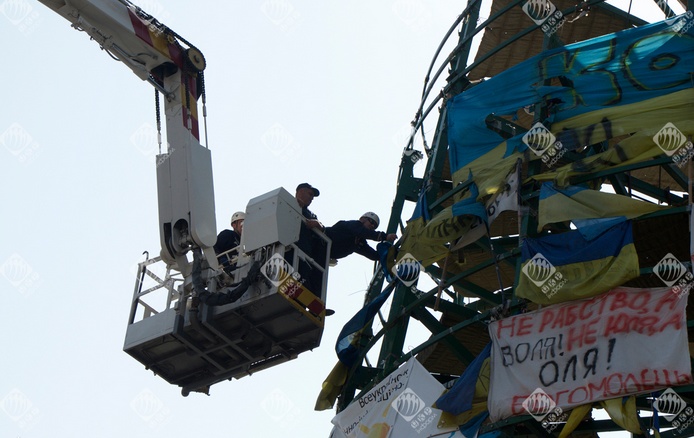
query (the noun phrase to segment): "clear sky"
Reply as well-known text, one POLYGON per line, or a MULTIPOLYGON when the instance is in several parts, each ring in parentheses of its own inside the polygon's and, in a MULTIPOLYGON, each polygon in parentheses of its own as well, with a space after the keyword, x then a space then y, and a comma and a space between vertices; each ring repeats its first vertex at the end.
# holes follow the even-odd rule
MULTIPOLYGON (((371 262, 356 255, 343 260, 329 272, 328 306, 337 312, 328 319, 321 347, 290 362, 242 379, 213 385, 210 397, 194 393, 188 397, 121 351, 135 281, 134 268, 145 250, 156 255, 159 245, 154 153, 151 135, 155 120, 153 89, 56 14, 34 0, 0 0, 0 39, 3 49, 4 104, 0 109, 0 189, 3 201, 0 232, 0 289, 4 311, 0 341, 4 350, 0 388, 0 437, 160 437, 208 436, 249 437, 274 436, 327 437, 334 411, 314 412, 313 407, 322 382, 336 362, 333 345, 340 328, 361 306, 372 269, 371 262)), ((400 156, 421 95, 424 74, 441 39, 465 3, 433 0, 345 1, 268 0, 255 2, 148 0, 135 2, 199 48, 207 58, 206 76, 209 146, 212 150, 218 231, 227 228, 232 212, 244 209, 249 199, 281 186, 292 192, 298 183, 308 182, 322 190, 311 208, 327 226, 341 219, 356 219, 367 210, 375 211, 385 223, 390 214, 400 156)), ((432 141, 435 122, 433 117, 426 126, 432 141)))

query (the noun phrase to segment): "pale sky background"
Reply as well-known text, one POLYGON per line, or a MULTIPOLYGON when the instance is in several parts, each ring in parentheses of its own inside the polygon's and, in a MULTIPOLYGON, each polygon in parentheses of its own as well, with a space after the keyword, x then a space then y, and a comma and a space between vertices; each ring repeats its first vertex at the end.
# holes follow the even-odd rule
MULTIPOLYGON (((0 341, 4 351, 0 384, 0 437, 177 437, 200 436, 248 437, 275 436, 328 437, 334 410, 316 412, 312 409, 323 381, 335 363, 334 342, 343 324, 361 307, 373 264, 355 254, 330 270, 327 306, 338 312, 328 319, 321 346, 297 359, 242 379, 213 385, 210 396, 194 393, 184 399, 178 387, 167 384, 121 350, 135 281, 134 268, 144 250, 156 255, 159 244, 154 156, 156 148, 151 135, 155 120, 153 89, 58 15, 34 0, 0 0, 0 36, 4 58, 2 71, 4 104, 0 110, 0 173, 3 204, 0 231, 0 289, 4 311, 0 341)), ((309 182, 322 191, 311 207, 325 225, 373 210, 385 224, 390 214, 401 153, 420 99, 424 75, 439 42, 466 2, 434 0, 342 1, 275 0, 248 2, 144 0, 136 3, 199 48, 205 54, 209 145, 212 150, 218 232, 227 227, 231 213, 244 209, 249 199, 281 186, 292 192, 298 183, 309 182)), ((432 142, 436 113, 425 126, 432 142)), ((404 217, 411 213, 413 204, 406 204, 404 217)), ((414 337, 407 348, 418 345, 414 337)), ((422 161, 415 168, 421 175, 422 161)))

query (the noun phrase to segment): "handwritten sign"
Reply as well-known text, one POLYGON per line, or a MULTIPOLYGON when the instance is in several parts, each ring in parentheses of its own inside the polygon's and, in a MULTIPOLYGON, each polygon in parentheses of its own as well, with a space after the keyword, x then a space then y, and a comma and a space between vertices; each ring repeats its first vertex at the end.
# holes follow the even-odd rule
MULTIPOLYGON (((398 437, 403 436, 429 436, 440 431, 437 427, 441 411, 430 407, 445 389, 414 357, 400 367, 334 417, 332 423, 336 426, 332 435, 337 438, 362 438, 384 436, 398 437)), ((449 436, 463 438, 462 434, 453 433, 449 436)))
POLYGON ((565 410, 585 403, 691 383, 692 379, 686 332, 686 314, 687 294, 676 294, 670 288, 648 289, 616 288, 609 292, 589 299, 572 301, 492 322, 488 327, 492 342, 490 391, 488 405, 492 421, 527 413, 523 407, 524 400, 539 388, 545 392, 556 405, 565 410))

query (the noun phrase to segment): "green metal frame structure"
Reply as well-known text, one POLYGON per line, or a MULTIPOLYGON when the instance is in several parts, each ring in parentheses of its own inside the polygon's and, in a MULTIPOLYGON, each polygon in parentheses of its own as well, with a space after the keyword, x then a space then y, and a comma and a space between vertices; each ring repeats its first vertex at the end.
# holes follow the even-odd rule
MULTIPOLYGON (((376 332, 372 329, 361 334, 362 358, 349 372, 347 381, 338 399, 338 411, 344 409, 362 391, 366 391, 411 357, 436 346, 442 346, 465 367, 475 358, 474 349, 455 335, 469 327, 483 325, 499 312, 513 312, 527 305, 526 301, 515 298, 512 285, 501 286, 495 290, 483 287, 470 278, 475 273, 500 263, 513 265, 517 280, 520 269, 519 238, 538 235, 533 217, 527 214, 520 220, 520 236, 498 236, 476 243, 489 254, 488 259, 469 270, 447 278, 444 269, 434 266, 428 267, 427 272, 440 286, 424 291, 401 285, 394 290, 389 315, 380 315, 382 328, 376 332), (405 341, 410 323, 414 317, 432 333, 427 341, 405 352, 405 341), (380 343, 380 351, 376 365, 362 359, 380 343), (434 309, 452 317, 458 322, 446 325, 434 315, 434 309), (466 304, 452 288, 479 299, 466 304), (441 291, 450 299, 436 300, 441 291)), ((510 0, 488 18, 479 23, 482 0, 469 0, 467 6, 447 32, 444 41, 459 29, 457 45, 434 73, 435 62, 444 44, 439 47, 427 74, 420 107, 413 123, 413 132, 420 130, 424 136, 424 122, 435 108, 441 107, 431 148, 424 144, 427 160, 423 177, 415 177, 414 164, 425 156, 414 148, 414 132, 401 158, 397 189, 387 228, 388 234, 404 229, 402 218, 406 202, 415 203, 422 194, 426 197, 432 217, 456 196, 468 189, 468 184, 453 185, 447 165, 448 146, 445 99, 475 86, 468 78, 469 73, 485 61, 532 32, 541 32, 538 26, 529 21, 527 27, 484 54, 478 53, 475 62, 468 62, 473 37, 502 18, 509 11, 521 7, 528 0, 510 0), (433 83, 448 69, 447 84, 438 96, 432 96, 433 83)), ((667 210, 649 215, 645 219, 667 221, 689 213, 691 188, 690 178, 667 157, 663 156, 646 163, 621 166, 572 178, 570 184, 590 182, 598 185, 609 184, 616 193, 634 196, 646 195, 670 206, 667 210), (676 186, 664 188, 640 178, 636 174, 647 168, 653 170, 675 182, 676 186)), ((483 427, 480 432, 499 430, 505 436, 554 436, 530 416, 518 416, 483 427)), ((601 8, 619 16, 632 25, 639 26, 647 23, 600 0, 589 0, 562 11, 564 15, 574 14, 581 8, 601 8)), ((489 128, 509 137, 514 136, 526 129, 504 119, 491 117, 487 120, 489 128)), ((594 420, 576 430, 591 433, 623 430, 611 420, 594 420)), ((539 186, 535 183, 525 183, 521 189, 521 199, 528 207, 538 206, 539 186)), ((565 163, 602 150, 608 145, 600 143, 592 145, 580 154, 568 153, 562 158, 565 163)), ((384 275, 376 275, 370 285, 365 301, 369 302, 382 291, 384 275)), ((694 385, 675 388, 685 401, 694 403, 694 385)), ((679 432, 673 430, 661 432, 661 437, 694 436, 694 425, 679 432)), ((644 396, 637 397, 638 410, 652 411, 651 401, 644 396)), ((562 42, 554 35, 544 38, 543 49, 560 46, 562 42)), ((540 172, 541 161, 534 161, 524 170, 528 176, 540 172)), ((674 14, 666 2, 654 0, 667 16, 674 14)), ((547 108, 537 107, 534 112, 535 121, 542 120, 547 108)), ((641 277, 648 277, 654 267, 641 265, 641 277)), ((458 373, 436 376, 443 382, 457 378, 458 373)), ((689 11, 694 8, 694 0, 680 1, 689 11)), ((694 330, 694 319, 688 314, 688 330, 694 330)), ((650 418, 643 417, 644 426, 650 418)))

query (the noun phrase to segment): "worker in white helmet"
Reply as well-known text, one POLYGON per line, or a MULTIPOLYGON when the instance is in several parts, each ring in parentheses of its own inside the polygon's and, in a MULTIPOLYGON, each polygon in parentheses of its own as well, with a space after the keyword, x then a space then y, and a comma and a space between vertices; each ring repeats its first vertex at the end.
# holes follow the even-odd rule
POLYGON ((343 258, 353 253, 357 253, 369 259, 374 261, 378 260, 378 256, 377 251, 367 244, 366 239, 380 242, 387 241, 393 243, 397 238, 397 234, 387 234, 384 232, 376 230, 380 223, 379 216, 372 212, 366 212, 361 216, 359 220, 339 221, 331 227, 326 228, 325 234, 332 239, 331 252, 331 259, 338 259, 343 258))
POLYGON ((226 229, 219 233, 214 248, 216 254, 224 254, 219 257, 219 261, 226 273, 231 274, 235 267, 235 264, 232 263, 231 259, 237 255, 239 246, 245 218, 245 213, 241 211, 236 211, 231 218, 231 225, 232 229, 226 229))

